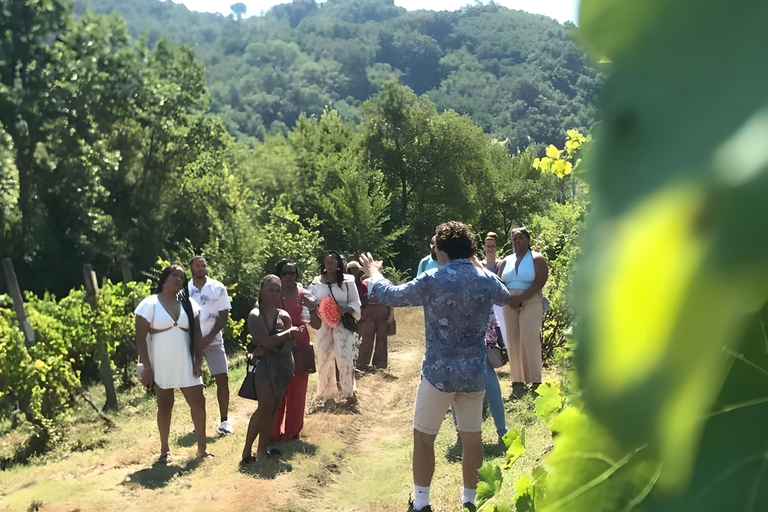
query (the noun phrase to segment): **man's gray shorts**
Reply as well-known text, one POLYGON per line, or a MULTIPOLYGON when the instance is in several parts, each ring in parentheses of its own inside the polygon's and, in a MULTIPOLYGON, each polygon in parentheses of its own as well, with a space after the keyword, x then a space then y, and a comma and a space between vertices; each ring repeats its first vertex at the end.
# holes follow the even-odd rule
POLYGON ((228 370, 226 354, 223 344, 214 342, 205 349, 204 356, 208 366, 209 371, 212 376, 220 374, 226 374, 228 370))

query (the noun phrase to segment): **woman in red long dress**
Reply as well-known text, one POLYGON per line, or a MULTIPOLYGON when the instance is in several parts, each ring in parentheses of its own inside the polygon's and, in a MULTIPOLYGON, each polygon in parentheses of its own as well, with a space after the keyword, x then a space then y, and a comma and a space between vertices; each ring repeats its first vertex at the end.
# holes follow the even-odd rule
POLYGON ((298 438, 299 434, 303 427, 307 387, 309 373, 306 368, 301 368, 299 361, 307 361, 307 357, 302 358, 296 354, 302 350, 305 356, 310 349, 309 331, 302 318, 302 310, 305 305, 311 310, 318 308, 316 302, 309 292, 297 285, 297 277, 298 271, 296 263, 287 259, 281 259, 276 266, 276 273, 281 279, 281 301, 280 308, 288 312, 294 326, 299 326, 299 331, 295 336, 294 359, 296 363, 295 376, 288 386, 278 409, 275 421, 271 434, 272 439, 276 441, 285 441, 298 438))

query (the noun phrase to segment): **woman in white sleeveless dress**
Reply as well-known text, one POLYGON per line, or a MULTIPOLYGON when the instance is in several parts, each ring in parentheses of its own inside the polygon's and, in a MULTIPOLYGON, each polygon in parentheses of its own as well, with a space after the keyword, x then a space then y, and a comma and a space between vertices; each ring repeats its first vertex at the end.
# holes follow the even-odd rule
POLYGON ((543 316, 542 289, 548 279, 548 268, 546 260, 542 254, 532 251, 530 245, 530 235, 525 228, 512 229, 511 238, 514 252, 503 260, 499 267, 498 274, 512 294, 512 299, 503 309, 503 313, 511 376, 513 384, 513 395, 518 398, 528 391, 527 384, 532 384, 531 390, 535 391, 542 379, 541 330, 543 316))
POLYGON ((136 344, 140 360, 144 368, 140 377, 143 385, 148 386, 155 385, 158 406, 157 421, 161 444, 160 461, 167 464, 172 462, 169 443, 171 417, 174 401, 174 389, 179 388, 190 407, 198 444, 197 457, 207 457, 205 432, 206 416, 202 377, 202 347, 199 324, 199 306, 189 299, 186 275, 180 266, 175 265, 165 268, 160 277, 156 293, 143 300, 136 308, 136 344))

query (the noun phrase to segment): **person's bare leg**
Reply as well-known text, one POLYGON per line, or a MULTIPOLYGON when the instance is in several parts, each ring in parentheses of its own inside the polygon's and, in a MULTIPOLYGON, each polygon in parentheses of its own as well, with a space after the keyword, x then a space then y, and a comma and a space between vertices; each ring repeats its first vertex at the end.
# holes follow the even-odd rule
POLYGON ((252 446, 258 434, 258 426, 259 418, 257 415, 261 405, 259 404, 258 408, 251 416, 246 434, 246 438, 242 456, 242 461, 248 461, 252 456, 252 446))
POLYGON ((427 434, 414 429, 413 468, 413 477, 415 485, 423 487, 429 487, 434 473, 435 465, 434 443, 437 435, 427 434))
POLYGON ((280 401, 285 390, 281 391, 278 396, 274 396, 274 391, 270 382, 265 380, 263 381, 257 381, 257 396, 259 396, 259 408, 257 412, 259 414, 258 433, 258 441, 256 457, 261 458, 267 456, 267 447, 269 443, 272 428, 280 401))
POLYGON ((258 407, 251 417, 248 427, 245 444, 242 455, 242 460, 247 462, 252 456, 252 446, 258 436, 259 440, 257 448, 256 458, 266 456, 266 447, 268 443, 275 412, 276 412, 276 405, 271 385, 268 380, 256 380, 255 384, 258 401, 258 407))
POLYGON ((206 418, 205 399, 202 385, 183 388, 181 390, 189 406, 197 438, 197 456, 207 456, 206 431, 206 418))
POLYGON ((157 422, 161 443, 161 456, 170 452, 169 445, 169 438, 171 419, 174 402, 174 389, 164 389, 156 387, 156 396, 158 409, 157 412, 157 422))
POLYGON ((483 453, 481 432, 459 432, 462 443, 462 467, 464 487, 468 489, 476 489, 478 481, 478 471, 482 465, 483 461, 483 453))
POLYGON ((217 397, 220 413, 221 421, 226 421, 228 418, 228 412, 230 396, 230 393, 228 385, 228 373, 222 373, 214 376, 217 389, 217 397))

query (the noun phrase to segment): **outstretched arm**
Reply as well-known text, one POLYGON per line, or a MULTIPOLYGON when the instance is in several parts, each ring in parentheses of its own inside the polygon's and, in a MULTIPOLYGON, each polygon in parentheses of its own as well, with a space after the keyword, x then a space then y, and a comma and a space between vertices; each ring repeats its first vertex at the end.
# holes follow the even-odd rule
POLYGON ((413 280, 402 285, 396 286, 382 276, 381 271, 384 262, 374 260, 370 253, 362 253, 359 259, 361 265, 370 278, 369 296, 373 297, 383 303, 393 306, 419 306, 423 305, 425 298, 428 294, 429 280, 429 273, 418 276, 413 280))

